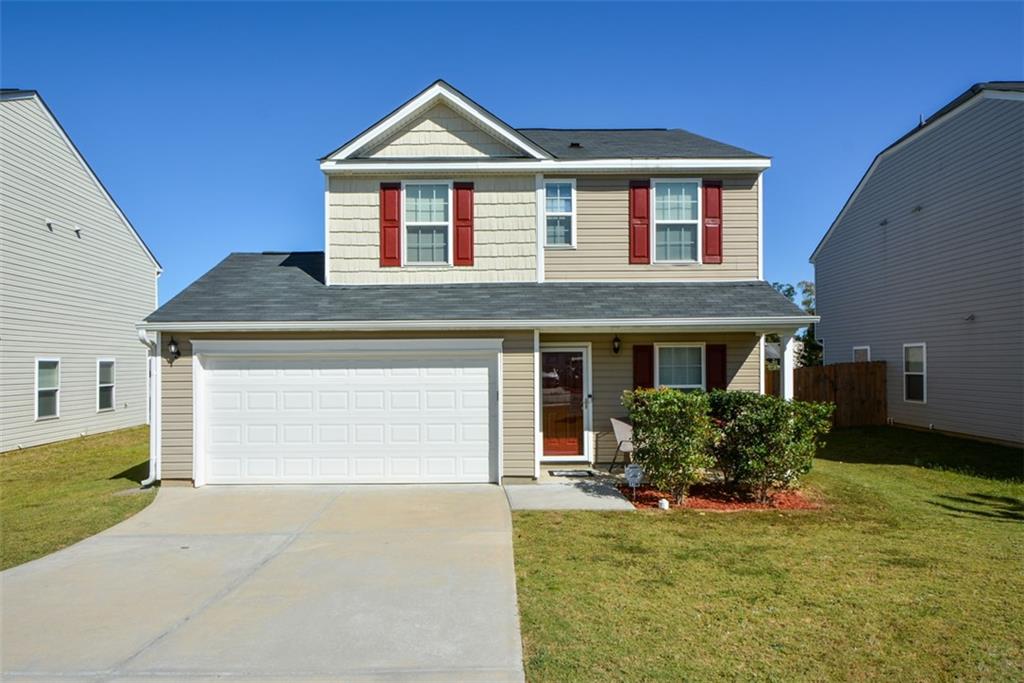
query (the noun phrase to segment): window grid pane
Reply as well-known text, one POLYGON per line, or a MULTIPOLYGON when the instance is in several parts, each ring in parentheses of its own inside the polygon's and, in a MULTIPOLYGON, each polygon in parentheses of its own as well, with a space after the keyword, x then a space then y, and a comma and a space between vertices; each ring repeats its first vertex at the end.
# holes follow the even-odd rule
POLYGON ((703 371, 701 360, 702 353, 700 347, 663 347, 658 350, 658 381, 660 385, 686 387, 698 387, 702 385, 703 371))
POLYGON ((547 219, 547 245, 571 245, 571 218, 567 216, 549 216, 547 219))
POLYGON ((113 409, 113 396, 114 388, 111 384, 110 386, 101 386, 99 390, 98 410, 108 410, 113 409))
POLYGON ((53 417, 57 415, 57 389, 51 390, 39 390, 37 398, 37 409, 38 417, 42 418, 47 417, 53 417))
POLYGON ((698 221, 697 182, 657 182, 655 189, 655 220, 660 221, 698 221))
POLYGON ((59 387, 59 361, 39 361, 37 369, 37 384, 39 389, 55 389, 59 387))
POLYGON ((913 372, 920 373, 924 371, 924 349, 920 346, 909 346, 904 348, 904 366, 906 372, 913 372))
POLYGON ((406 222, 411 223, 448 223, 448 186, 445 184, 406 185, 406 222))
POLYGON ((567 214, 572 212, 572 187, 571 183, 550 183, 546 185, 546 211, 549 213, 563 213, 567 214))
POLYGON ((924 376, 921 374, 907 374, 905 377, 905 394, 906 400, 913 401, 924 401, 924 376))
POLYGON ((696 261, 697 253, 696 233, 697 229, 695 225, 677 224, 657 224, 655 238, 656 244, 656 260, 663 261, 696 261))
POLYGON ((448 259, 447 254, 447 227, 435 226, 409 226, 407 230, 407 249, 406 260, 410 263, 446 263, 448 259))
POLYGON ((114 383, 114 362, 102 361, 99 364, 99 385, 110 385, 114 383))

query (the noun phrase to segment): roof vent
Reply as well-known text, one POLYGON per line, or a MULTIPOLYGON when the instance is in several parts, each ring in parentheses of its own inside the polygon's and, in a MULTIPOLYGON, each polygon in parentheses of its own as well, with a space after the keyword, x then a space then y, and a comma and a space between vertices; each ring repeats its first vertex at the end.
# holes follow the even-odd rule
POLYGON ((573 149, 577 149, 582 148, 582 144, 574 141, 569 143, 569 148, 573 149))

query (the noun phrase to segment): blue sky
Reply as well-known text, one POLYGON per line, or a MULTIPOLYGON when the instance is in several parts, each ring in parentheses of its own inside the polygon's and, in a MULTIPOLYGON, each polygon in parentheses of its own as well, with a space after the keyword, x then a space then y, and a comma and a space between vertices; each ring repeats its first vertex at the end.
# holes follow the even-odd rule
POLYGON ((0 80, 4 86, 38 89, 165 267, 159 295, 164 302, 232 251, 323 249, 322 178, 315 161, 439 77, 447 80, 512 125, 520 127, 680 127, 774 157, 765 184, 765 278, 792 282, 812 276, 809 254, 876 153, 975 81, 1024 79, 1024 3, 579 4, 395 4, 147 3, 71 4, 3 2, 0 6, 0 80))

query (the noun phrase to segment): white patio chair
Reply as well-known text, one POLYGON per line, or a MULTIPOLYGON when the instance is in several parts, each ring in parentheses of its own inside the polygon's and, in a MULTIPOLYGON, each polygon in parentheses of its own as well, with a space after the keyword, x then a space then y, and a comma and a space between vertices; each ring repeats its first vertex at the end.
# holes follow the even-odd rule
POLYGON ((631 457, 633 450, 632 436, 633 432, 633 426, 621 419, 615 418, 611 418, 612 430, 617 443, 617 448, 612 462, 609 468, 609 472, 612 472, 618 460, 620 453, 623 457, 623 469, 631 457))

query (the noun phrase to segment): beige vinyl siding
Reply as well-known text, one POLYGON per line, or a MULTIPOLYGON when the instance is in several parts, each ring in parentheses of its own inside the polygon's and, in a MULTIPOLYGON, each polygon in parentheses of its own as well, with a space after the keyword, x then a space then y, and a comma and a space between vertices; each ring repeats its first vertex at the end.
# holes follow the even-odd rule
MULTIPOLYGON (((647 179, 645 175, 617 176, 580 176, 576 177, 577 193, 577 244, 575 249, 547 248, 544 254, 545 278, 551 280, 589 280, 600 279, 655 280, 673 279, 704 280, 758 279, 758 175, 733 176, 694 172, 681 177, 723 180, 723 262, 719 264, 629 264, 629 181, 647 179)), ((558 179, 545 176, 546 181, 558 179)), ((672 176, 660 175, 656 178, 666 178, 672 176)))
POLYGON ((485 332, 366 333, 250 334, 237 333, 199 334, 164 332, 162 336, 162 453, 161 474, 163 479, 192 479, 193 437, 192 349, 190 339, 356 339, 475 338, 486 337, 503 339, 502 365, 503 477, 532 477, 534 472, 534 404, 533 363, 533 332, 520 330, 485 332), (181 356, 171 364, 166 347, 172 336, 179 344, 181 356))
POLYGON ((156 266, 35 97, 0 100, 0 346, 0 451, 142 424, 147 420, 147 353, 133 326, 156 307, 156 266), (60 357, 59 418, 35 421, 35 357, 60 357), (97 412, 97 358, 116 360, 115 411, 97 412), (52 232, 44 223, 53 221, 52 232))
POLYGON ((622 392, 633 387, 633 346, 639 344, 686 342, 726 345, 728 390, 760 391, 760 365, 759 336, 748 333, 690 334, 619 334, 622 345, 619 355, 612 352, 613 333, 595 335, 563 334, 541 334, 541 345, 548 343, 591 343, 592 362, 593 428, 595 432, 597 463, 611 462, 616 449, 616 442, 611 430, 610 419, 627 415, 621 404, 622 392))
POLYGON ((523 156, 522 152, 511 148, 441 102, 433 106, 404 126, 386 140, 368 149, 359 151, 355 156, 368 158, 467 157, 512 157, 523 156))
POLYGON ((417 176, 383 178, 331 177, 329 181, 328 228, 330 280, 332 284, 438 284, 447 283, 536 281, 536 206, 534 176, 466 176, 444 179, 474 182, 474 266, 424 266, 380 267, 380 182, 422 179, 417 176))
POLYGON ((1024 194, 1024 101, 980 99, 882 157, 816 257, 817 309, 822 318, 816 332, 824 341, 825 363, 851 362, 853 346, 871 346, 871 359, 887 361, 888 415, 898 423, 1020 443, 1024 440, 1024 194), (902 344, 927 343, 927 404, 903 401, 902 344))

